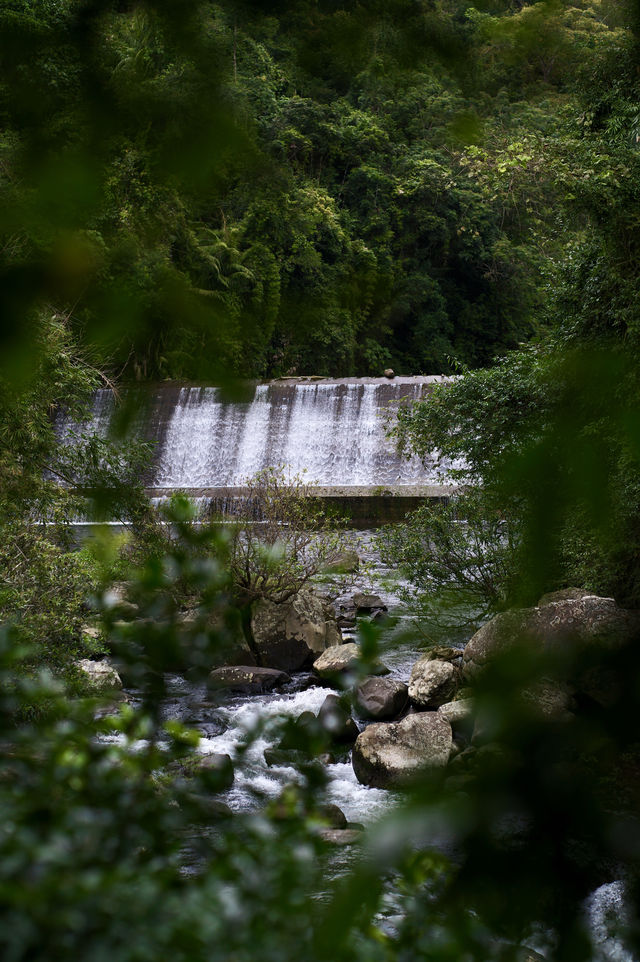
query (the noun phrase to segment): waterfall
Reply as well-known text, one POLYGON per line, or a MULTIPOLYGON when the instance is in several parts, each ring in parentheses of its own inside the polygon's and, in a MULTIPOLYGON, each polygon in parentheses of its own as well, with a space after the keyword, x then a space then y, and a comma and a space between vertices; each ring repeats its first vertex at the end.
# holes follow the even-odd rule
POLYGON ((386 437, 387 420, 399 403, 421 398, 434 378, 399 378, 392 382, 380 379, 350 379, 316 382, 273 382, 257 386, 252 400, 244 403, 227 403, 216 388, 181 387, 164 424, 156 420, 157 447, 154 476, 148 486, 165 490, 175 488, 204 489, 242 486, 246 479, 262 469, 284 465, 293 474, 301 474, 309 484, 326 487, 426 484, 439 479, 417 459, 409 461, 399 458, 392 440, 386 437))

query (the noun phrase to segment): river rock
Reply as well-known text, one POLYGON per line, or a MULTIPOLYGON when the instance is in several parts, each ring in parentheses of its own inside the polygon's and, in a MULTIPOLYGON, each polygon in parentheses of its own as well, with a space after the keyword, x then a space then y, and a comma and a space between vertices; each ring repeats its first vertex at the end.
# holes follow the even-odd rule
MULTIPOLYGON (((467 679, 473 679, 480 674, 493 657, 524 640, 541 652, 570 648, 579 653, 599 645, 603 650, 615 650, 633 642, 640 630, 640 613, 619 608, 613 599, 586 594, 581 596, 549 601, 551 594, 542 606, 501 613, 479 629, 466 646, 463 659, 463 671, 467 679)), ((612 684, 616 681, 606 672, 598 669, 582 672, 578 667, 573 678, 568 679, 576 688, 604 706, 608 705, 612 696, 612 684)), ((579 589, 569 589, 575 593, 580 593, 579 589)))
POLYGON ((359 649, 356 643, 351 642, 327 649, 313 664, 313 669, 321 678, 330 679, 340 674, 357 668, 359 657, 359 649))
POLYGON ((330 605, 313 593, 305 590, 301 591, 288 602, 278 604, 265 598, 257 602, 252 607, 251 628, 255 648, 258 658, 263 665, 290 672, 301 669, 328 648, 339 645, 342 640, 341 633, 330 605))
POLYGON ((235 775, 233 762, 228 754, 220 753, 201 754, 191 755, 185 760, 181 760, 174 763, 170 768, 188 779, 198 775, 204 775, 206 786, 211 792, 222 792, 228 790, 233 784, 235 775))
POLYGON ((347 819, 343 811, 336 805, 332 803, 327 803, 319 808, 318 813, 321 818, 327 822, 330 828, 341 830, 347 829, 348 825, 347 819))
POLYGON ((548 593, 542 596, 538 602, 538 607, 543 607, 549 604, 562 601, 568 601, 579 600, 593 595, 593 593, 581 588, 573 588, 569 588, 563 589, 548 593))
POLYGON ((450 756, 452 745, 452 729, 447 720, 436 712, 411 714, 397 723, 374 723, 359 735, 352 752, 353 769, 359 782, 368 786, 381 788, 400 787, 424 770, 446 766, 450 756))
POLYGON ((282 671, 270 668, 265 668, 253 666, 231 666, 214 669, 209 676, 209 681, 212 687, 245 694, 257 694, 271 691, 285 684, 291 680, 289 675, 282 671))
POLYGON ((355 693, 355 704, 360 714, 365 718, 371 718, 381 721, 397 718, 408 705, 408 686, 396 679, 377 677, 369 677, 358 686, 355 693))
POLYGON ((103 601, 105 608, 110 609, 120 617, 125 620, 130 620, 136 617, 140 612, 139 606, 128 598, 130 588, 127 582, 114 582, 105 593, 103 597, 103 601))
POLYGON ((573 690, 570 686, 555 681, 543 679, 527 688, 522 692, 523 699, 533 707, 535 712, 542 716, 557 720, 570 720, 573 716, 573 711, 576 707, 573 690))
POLYGON ((123 686, 120 676, 114 667, 106 660, 94 661, 90 659, 81 659, 73 663, 82 675, 87 687, 93 692, 97 693, 121 690, 123 686))
POLYGON ((449 646, 437 646, 428 650, 421 656, 421 660, 425 662, 430 661, 445 661, 460 665, 462 661, 463 653, 462 649, 449 646))
POLYGON ((459 687, 460 673, 452 663, 448 661, 433 660, 428 656, 420 659, 414 664, 411 674, 408 690, 409 697, 412 703, 419 708, 436 708, 451 700, 459 687))
POLYGON ((186 642, 190 647, 190 641, 202 629, 210 639, 212 635, 216 643, 207 646, 212 653, 211 667, 236 666, 253 666, 258 663, 244 635, 239 617, 234 621, 222 617, 220 613, 216 611, 211 612, 195 610, 181 613, 179 619, 186 636, 186 642))
POLYGON ((438 713, 447 720, 454 729, 461 727, 469 727, 473 721, 473 703, 471 699, 459 699, 461 700, 452 701, 445 703, 438 708, 438 713))
POLYGON ((307 765, 310 759, 307 753, 298 749, 285 749, 277 747, 264 749, 264 757, 266 764, 270 767, 290 767, 297 768, 307 765))
POLYGON ((387 611, 387 607, 378 595, 359 592, 352 596, 352 601, 356 609, 357 614, 369 614, 378 611, 387 611))
POLYGON ((358 829, 351 829, 347 828, 343 829, 326 828, 319 831, 319 837, 328 844, 342 846, 347 845, 351 845, 357 842, 362 838, 363 832, 358 829))
POLYGON ((354 742, 359 733, 358 727, 338 695, 332 693, 327 696, 318 713, 318 719, 323 729, 335 742, 348 744, 354 742))
MULTIPOLYGON (((356 670, 359 663, 359 648, 356 643, 350 642, 326 650, 313 664, 313 669, 322 679, 331 680, 344 673, 356 670)), ((372 670, 379 675, 389 674, 389 669, 381 663, 373 664, 372 670)))

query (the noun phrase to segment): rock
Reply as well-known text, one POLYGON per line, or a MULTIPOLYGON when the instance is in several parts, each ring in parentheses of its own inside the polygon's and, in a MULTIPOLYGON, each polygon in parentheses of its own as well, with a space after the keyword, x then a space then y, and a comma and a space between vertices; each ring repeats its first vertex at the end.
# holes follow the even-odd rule
POLYGON ((348 825, 347 818, 339 807, 332 803, 328 803, 320 807, 318 814, 327 822, 332 829, 337 829, 341 830, 346 829, 348 825))
POLYGON ((520 609, 501 613, 485 624, 474 634, 466 646, 463 653, 463 675, 468 680, 473 680, 483 669, 491 658, 507 650, 516 641, 521 638, 527 622, 526 611, 534 612, 538 609, 520 609))
POLYGON ((363 834, 361 830, 348 828, 342 829, 326 828, 319 831, 319 837, 323 839, 326 843, 334 845, 351 845, 359 841, 363 834))
MULTIPOLYGON (((501 613, 479 629, 471 639, 464 650, 463 669, 466 679, 472 679, 478 676, 492 658, 519 642, 525 641, 539 651, 571 651, 578 654, 598 646, 603 650, 615 650, 633 642, 640 630, 640 613, 619 608, 613 599, 586 594, 581 597, 547 600, 543 606, 501 613)), ((574 672, 574 677, 566 679, 580 691, 606 707, 615 696, 615 680, 611 674, 598 669, 581 672, 579 665, 574 672)), ((569 589, 577 594, 580 589, 569 589)))
POLYGON ((200 775, 204 775, 206 787, 212 792, 220 792, 228 790, 233 784, 235 776, 234 766, 230 756, 222 753, 212 753, 204 755, 194 755, 184 760, 179 761, 170 767, 188 779, 200 775))
POLYGON ((460 679, 460 674, 454 665, 447 661, 432 660, 428 657, 419 659, 413 666, 409 683, 408 691, 411 702, 419 708, 436 708, 451 700, 459 687, 460 679))
POLYGON ((388 379, 392 379, 396 376, 393 370, 394 369, 388 368, 384 370, 384 376, 388 379))
MULTIPOLYGON (((355 643, 351 642, 327 649, 313 664, 313 670, 323 679, 330 680, 340 675, 357 668, 359 661, 359 646, 355 643)), ((373 671, 380 675, 389 674, 389 669, 382 664, 373 665, 373 671)))
POLYGON ((574 600, 580 600, 587 597, 594 596, 592 592, 578 588, 566 588, 543 595, 538 602, 538 607, 543 607, 549 604, 561 601, 574 600))
POLYGON ((198 803, 203 813, 216 820, 223 819, 233 819, 233 812, 229 806, 218 799, 206 798, 207 799, 199 798, 198 803))
MULTIPOLYGON (((213 649, 212 667, 239 666, 253 666, 257 664, 256 658, 245 637, 239 619, 234 623, 222 618, 218 612, 205 612, 204 617, 203 629, 207 634, 215 633, 215 646, 209 645, 209 650, 213 649)), ((200 612, 187 612, 180 618, 188 636, 193 637, 194 629, 197 630, 197 621, 200 616, 200 612)))
POLYGON ((73 663, 83 676, 88 688, 93 692, 99 693, 116 690, 121 690, 123 686, 120 676, 116 670, 107 660, 95 661, 88 659, 81 659, 73 663))
POLYGON ((264 749, 264 757, 266 764, 270 767, 291 767, 296 768, 309 763, 309 757, 307 753, 301 750, 295 749, 271 748, 264 749))
POLYGON ((369 677, 362 682, 355 691, 355 704, 362 717, 380 720, 390 720, 398 717, 408 705, 408 692, 407 685, 395 679, 376 677, 369 677))
POLYGON ((81 629, 81 636, 84 643, 91 648, 100 640, 101 632, 98 627, 91 625, 84 625, 81 629))
POLYGON ((536 713, 544 717, 557 720, 563 719, 568 720, 572 718, 575 701, 570 687, 555 681, 542 680, 529 687, 522 692, 523 699, 530 704, 536 713))
POLYGON ((356 609, 357 614, 369 614, 375 611, 388 611, 387 607, 379 596, 374 594, 367 594, 359 592, 352 596, 352 601, 356 609))
POLYGON ((217 791, 227 791, 233 784, 235 776, 234 766, 230 756, 224 753, 210 753, 212 754, 202 755, 196 767, 196 772, 210 774, 213 778, 218 786, 217 791))
POLYGON ((329 679, 339 674, 355 669, 358 665, 359 653, 359 649, 356 643, 351 642, 327 649, 313 664, 313 670, 322 678, 329 679))
POLYGON ((251 629, 258 660, 264 665, 289 672, 301 669, 329 647, 339 645, 342 639, 330 605, 310 591, 301 591, 290 601, 280 604, 263 598, 252 606, 251 629))
POLYGON ((104 594, 103 601, 105 608, 114 609, 119 616, 124 619, 134 619, 140 612, 139 606, 128 599, 129 585, 125 582, 114 582, 104 594))
POLYGON ((329 558, 323 569, 326 573, 349 574, 357 572, 360 566, 360 559, 358 554, 355 550, 345 549, 338 552, 329 558))
POLYGON ((340 628, 355 628, 357 621, 357 614, 355 605, 351 602, 347 604, 340 604, 337 619, 337 623, 340 628))
POLYGON ((353 768, 359 782, 368 786, 381 788, 400 787, 408 783, 414 777, 427 769, 446 766, 452 747, 452 729, 447 720, 436 712, 412 714, 397 723, 374 723, 361 733, 355 743, 352 755, 353 768))
POLYGON ((332 693, 327 696, 318 713, 318 719, 322 727, 333 740, 338 743, 353 743, 358 736, 359 729, 338 695, 332 693))
POLYGON ((461 663, 463 655, 463 649, 446 646, 439 646, 430 649, 421 656, 421 661, 445 661, 453 663, 461 663))
POLYGON ((231 666, 214 669, 209 676, 209 681, 212 687, 247 694, 257 694, 267 692, 282 686, 291 680, 289 675, 276 669, 251 666, 231 666))
POLYGON ((471 726, 473 722, 473 703, 471 699, 462 699, 455 701, 448 702, 438 707, 438 712, 451 724, 452 728, 467 727, 471 726))

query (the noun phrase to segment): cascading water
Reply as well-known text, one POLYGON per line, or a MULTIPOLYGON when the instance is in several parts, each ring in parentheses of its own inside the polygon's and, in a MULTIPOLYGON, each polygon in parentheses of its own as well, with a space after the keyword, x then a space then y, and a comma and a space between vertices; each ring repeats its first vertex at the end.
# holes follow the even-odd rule
MULTIPOLYGON (((284 466, 294 475, 303 475, 307 483, 324 487, 375 487, 385 485, 435 484, 442 481, 434 466, 426 466, 418 459, 401 459, 386 434, 388 424, 399 404, 422 398, 441 377, 409 377, 393 379, 346 379, 319 381, 278 381, 257 385, 249 402, 226 402, 218 388, 168 385, 157 388, 151 399, 144 434, 156 444, 154 464, 146 486, 164 492, 174 489, 219 489, 240 487, 253 475, 264 468, 284 466)), ((94 430, 106 432, 112 400, 108 391, 96 392, 94 430)))

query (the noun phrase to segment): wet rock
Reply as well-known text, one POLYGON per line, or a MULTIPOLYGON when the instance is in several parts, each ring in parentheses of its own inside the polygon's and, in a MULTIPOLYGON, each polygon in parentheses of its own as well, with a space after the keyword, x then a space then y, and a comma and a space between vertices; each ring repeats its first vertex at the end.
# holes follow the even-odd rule
POLYGON ((395 378, 395 374, 393 370, 394 369, 388 368, 384 370, 384 377, 388 379, 392 379, 395 378))
POLYGON ((202 808, 207 815, 215 820, 232 819, 234 813, 228 805, 217 799, 206 799, 201 801, 202 808))
POLYGON ((291 600, 285 603, 278 603, 265 599, 253 604, 251 620, 251 631, 258 659, 264 665, 286 671, 298 671, 327 649, 340 644, 342 638, 331 607, 326 601, 309 591, 301 591, 291 600))
POLYGON ((347 604, 340 604, 337 616, 337 623, 340 628, 345 628, 349 629, 355 627, 357 623, 357 617, 355 605, 349 603, 347 604))
POLYGON ((170 770, 174 771, 186 778, 191 778, 202 775, 206 788, 213 793, 227 791, 233 784, 235 776, 234 766, 230 756, 222 753, 211 753, 204 755, 197 754, 189 757, 185 760, 180 760, 170 766, 170 770))
POLYGON ((328 803, 320 807, 318 813, 320 817, 328 823, 330 828, 341 830, 348 828, 348 824, 346 816, 338 806, 332 803, 328 803))
POLYGON ((309 763, 309 757, 307 753, 298 749, 288 749, 276 747, 264 749, 264 756, 266 764, 270 767, 292 767, 296 768, 309 763))
POLYGON ((447 720, 435 711, 410 715, 396 723, 374 723, 361 733, 356 742, 352 754, 353 769, 359 782, 368 786, 382 788, 401 787, 426 769, 442 767, 448 763, 452 746, 452 730, 447 720))
POLYGON ((318 713, 318 719, 323 729, 330 737, 334 741, 338 743, 353 743, 358 736, 359 729, 337 694, 328 694, 318 713))
POLYGON ((387 607, 379 596, 374 594, 368 594, 359 592, 353 595, 352 600, 356 610, 357 614, 370 614, 376 611, 387 611, 387 607))
POLYGON ((357 687, 355 695, 355 703, 359 713, 365 718, 370 718, 382 721, 397 718, 408 705, 408 689, 406 684, 395 679, 378 677, 368 677, 357 687))
POLYGON ((291 680, 289 675, 276 669, 251 666, 231 666, 214 669, 209 676, 209 681, 212 687, 245 694, 257 694, 271 691, 282 686, 291 680))
POLYGON ((110 692, 116 690, 121 690, 123 686, 120 676, 114 667, 106 660, 94 661, 90 659, 81 659, 73 663, 82 675, 87 687, 94 693, 110 692))
POLYGON ((351 845, 357 843, 362 837, 362 831, 357 829, 351 829, 347 828, 343 829, 326 828, 320 830, 319 835, 325 842, 332 845, 341 846, 351 845))
POLYGON ((460 672, 450 661, 433 660, 428 656, 418 660, 413 667, 409 683, 408 691, 411 702, 419 708, 436 708, 451 700, 455 694, 460 684, 460 672))

